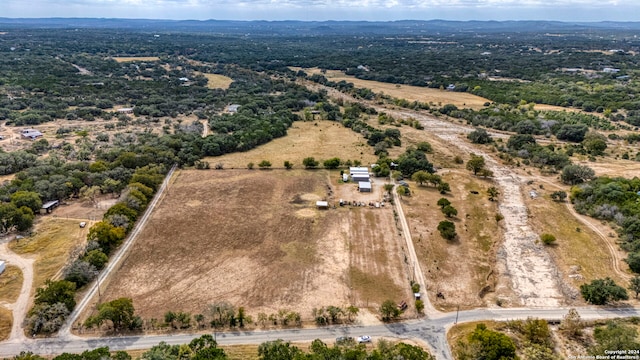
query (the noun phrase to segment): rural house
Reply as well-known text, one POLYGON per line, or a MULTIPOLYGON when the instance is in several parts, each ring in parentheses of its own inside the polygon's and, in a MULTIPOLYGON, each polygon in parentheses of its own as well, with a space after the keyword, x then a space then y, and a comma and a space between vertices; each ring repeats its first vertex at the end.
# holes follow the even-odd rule
POLYGON ((21 133, 21 135, 22 137, 27 139, 34 140, 38 138, 43 136, 43 135, 40 131, 33 129, 23 129, 21 133))

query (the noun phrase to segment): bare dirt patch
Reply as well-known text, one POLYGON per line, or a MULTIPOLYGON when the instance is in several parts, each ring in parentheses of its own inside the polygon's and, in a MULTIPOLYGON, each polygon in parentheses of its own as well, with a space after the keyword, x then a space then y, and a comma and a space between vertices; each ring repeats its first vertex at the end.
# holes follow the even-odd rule
POLYGON ((117 62, 121 63, 126 62, 145 61, 158 61, 161 59, 158 57, 113 57, 113 59, 117 62))
POLYGON ((282 309, 299 311, 304 319, 310 317, 312 308, 331 305, 343 306, 355 303, 358 307, 377 307, 380 293, 388 295, 389 289, 377 288, 377 295, 361 295, 369 285, 351 284, 351 271, 356 268, 379 283, 387 284, 393 289, 405 289, 400 255, 395 251, 391 209, 352 209, 339 207, 322 210, 315 209, 315 198, 328 199, 333 206, 335 199, 327 194, 329 186, 338 193, 337 172, 332 177, 328 171, 282 170, 260 171, 239 170, 207 171, 180 171, 122 265, 103 292, 102 301, 124 296, 132 297, 136 308, 144 318, 161 318, 166 311, 187 311, 206 314, 206 305, 221 300, 245 307, 250 314, 261 312, 272 313, 282 309))
POLYGON ((13 241, 9 244, 9 248, 14 252, 23 256, 35 257, 34 270, 34 276, 33 289, 42 286, 46 280, 60 275, 62 269, 68 261, 71 253, 85 242, 89 226, 80 229, 76 220, 66 220, 49 217, 38 220, 34 228, 33 235, 19 240, 13 241))
POLYGON ((7 303, 12 303, 17 300, 21 290, 23 282, 23 276, 22 272, 19 267, 11 265, 7 265, 5 270, 0 276, 0 289, 2 290, 0 293, 0 303, 6 302, 7 303))
POLYGON ((251 162, 257 166, 263 160, 271 161, 273 168, 283 168, 284 161, 290 161, 297 168, 303 168, 302 160, 307 157, 312 157, 320 161, 338 156, 342 160, 358 160, 365 164, 375 163, 377 159, 363 137, 337 122, 324 120, 309 122, 295 122, 288 130, 288 135, 277 139, 246 152, 229 154, 219 157, 208 157, 203 159, 213 165, 221 162, 225 168, 247 168, 247 164, 251 162))

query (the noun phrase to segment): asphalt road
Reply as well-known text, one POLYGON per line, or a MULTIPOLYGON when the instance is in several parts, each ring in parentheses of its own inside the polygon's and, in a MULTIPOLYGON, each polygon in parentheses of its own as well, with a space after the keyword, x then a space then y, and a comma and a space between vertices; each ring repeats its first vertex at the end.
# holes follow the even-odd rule
MULTIPOLYGON (((445 360, 452 359, 446 340, 446 331, 456 322, 466 322, 484 320, 505 320, 524 319, 531 317, 552 320, 561 320, 571 308, 555 308, 551 309, 529 308, 498 308, 494 309, 480 309, 458 312, 443 313, 427 319, 415 320, 383 325, 369 326, 333 326, 304 329, 291 329, 267 331, 235 331, 214 334, 220 345, 259 344, 266 341, 281 339, 289 341, 310 341, 318 338, 330 343, 338 336, 350 336, 371 335, 374 341, 381 337, 393 337, 401 339, 409 339, 425 342, 437 358, 445 360)), ((201 333, 191 333, 189 334, 110 337, 98 338, 84 338, 73 336, 55 338, 5 342, 0 344, 0 357, 10 357, 18 354, 22 351, 29 351, 42 355, 60 354, 64 352, 77 353, 106 345, 112 350, 128 350, 147 349, 161 342, 172 344, 180 344, 187 343, 192 339, 201 335, 201 333)), ((640 308, 612 308, 582 307, 577 309, 583 320, 603 319, 621 317, 640 316, 640 308)))

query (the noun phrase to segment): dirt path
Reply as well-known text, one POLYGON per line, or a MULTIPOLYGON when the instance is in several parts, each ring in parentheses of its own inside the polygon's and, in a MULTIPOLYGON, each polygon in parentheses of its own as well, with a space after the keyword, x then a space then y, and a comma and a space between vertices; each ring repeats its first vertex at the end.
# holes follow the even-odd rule
POLYGON ((410 229, 406 220, 402 207, 400 198, 396 190, 396 186, 392 191, 394 198, 394 204, 402 227, 402 231, 411 260, 410 266, 413 270, 416 279, 421 288, 421 292, 425 295, 421 297, 425 305, 424 310, 425 314, 430 317, 440 313, 438 312, 432 304, 429 297, 426 293, 427 285, 421 266, 416 253, 413 241, 411 237, 410 229))
POLYGON ((170 180, 178 165, 174 165, 168 173, 156 194, 151 201, 142 217, 137 222, 134 228, 125 241, 118 250, 116 254, 111 258, 106 268, 99 274, 97 279, 79 302, 74 310, 69 316, 64 325, 60 328, 59 333, 60 337, 67 338, 71 336, 71 327, 79 316, 100 291, 100 287, 107 284, 111 275, 120 265, 122 260, 127 255, 128 251, 138 234, 144 227, 146 223, 167 187, 170 180))
POLYGON ((30 302, 30 298, 33 282, 33 267, 34 259, 22 257, 9 250, 8 245, 10 237, 6 236, 0 242, 0 258, 8 262, 6 263, 19 267, 23 275, 23 281, 21 290, 18 299, 14 303, 5 305, 5 307, 13 312, 13 322, 10 336, 6 341, 24 341, 27 339, 22 328, 22 324, 27 313, 30 302))

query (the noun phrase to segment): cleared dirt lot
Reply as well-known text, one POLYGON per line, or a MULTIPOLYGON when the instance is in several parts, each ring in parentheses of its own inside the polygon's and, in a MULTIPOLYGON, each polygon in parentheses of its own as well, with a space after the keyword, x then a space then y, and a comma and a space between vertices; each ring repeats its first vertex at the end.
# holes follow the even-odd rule
POLYGON ((206 305, 223 299, 237 306, 244 306, 250 314, 286 309, 300 312, 304 320, 310 318, 312 308, 331 305, 344 306, 353 303, 360 307, 376 308, 386 298, 401 299, 410 297, 390 208, 341 207, 319 210, 315 208, 316 200, 326 198, 333 205, 340 196, 353 194, 353 184, 337 184, 339 172, 294 170, 214 170, 204 171, 190 170, 179 172, 144 230, 103 294, 102 301, 124 296, 132 297, 139 314, 145 318, 161 318, 166 311, 187 311, 206 314, 206 305))

